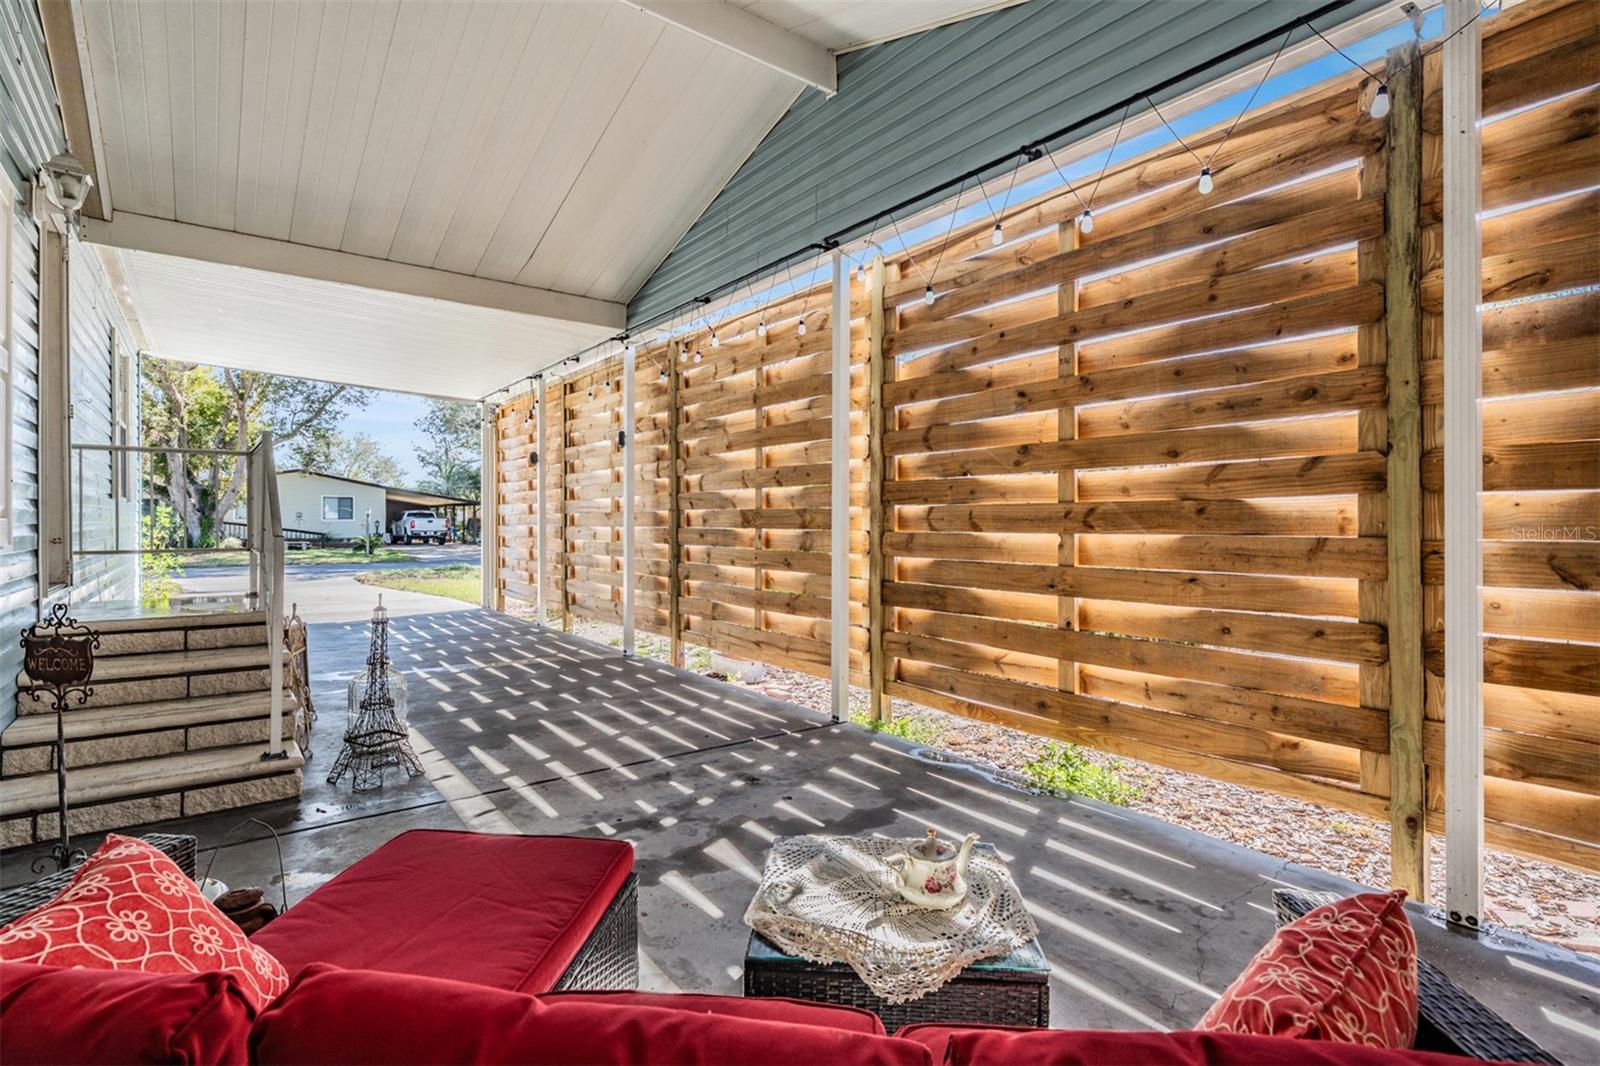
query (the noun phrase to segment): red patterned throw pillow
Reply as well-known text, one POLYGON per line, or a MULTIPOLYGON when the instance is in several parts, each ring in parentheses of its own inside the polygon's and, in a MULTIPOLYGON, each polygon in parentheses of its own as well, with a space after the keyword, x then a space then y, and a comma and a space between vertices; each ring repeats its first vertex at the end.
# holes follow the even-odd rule
POLYGON ((219 971, 234 975, 256 1007, 264 1007, 288 986, 286 970, 272 955, 251 943, 199 890, 168 856, 141 840, 112 834, 55 898, 0 929, 0 960, 66 967, 168 973, 219 971))
POLYGON ((1388 1048, 1410 1048, 1417 1031, 1418 988, 1416 939, 1403 907, 1404 891, 1356 895, 1319 907, 1279 930, 1197 1024, 1197 1030, 1325 1040, 1388 1048))

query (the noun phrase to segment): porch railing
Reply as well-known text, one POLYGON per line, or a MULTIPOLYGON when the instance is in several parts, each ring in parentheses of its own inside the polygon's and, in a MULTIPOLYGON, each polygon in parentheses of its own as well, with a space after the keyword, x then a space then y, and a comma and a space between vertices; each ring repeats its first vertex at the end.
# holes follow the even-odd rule
POLYGON ((284 532, 275 470, 273 434, 267 433, 249 450, 195 449, 113 444, 73 444, 72 449, 75 466, 73 550, 76 558, 132 556, 141 559, 157 555, 218 553, 241 550, 236 547, 187 545, 187 531, 178 531, 175 538, 159 528, 161 504, 154 490, 156 457, 182 462, 198 457, 223 464, 244 461, 245 485, 241 494, 245 510, 242 547, 248 554, 249 577, 246 595, 251 605, 264 612, 268 634, 271 696, 270 746, 264 758, 285 758, 283 723, 284 532), (87 465, 96 454, 109 458, 109 471, 90 470, 87 465), (123 529, 130 513, 138 529, 130 538, 123 529), (137 463, 137 476, 130 476, 127 463, 137 463), (131 497, 127 492, 130 481, 135 487, 131 497))

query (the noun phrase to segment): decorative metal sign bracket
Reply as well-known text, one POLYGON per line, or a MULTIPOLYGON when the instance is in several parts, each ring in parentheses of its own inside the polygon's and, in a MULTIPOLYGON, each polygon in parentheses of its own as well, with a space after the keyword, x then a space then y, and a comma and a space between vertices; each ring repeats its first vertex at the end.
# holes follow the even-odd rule
POLYGON ((41 702, 41 694, 50 694, 57 725, 54 759, 57 773, 59 837, 49 856, 42 856, 33 863, 34 872, 42 873, 47 858, 54 861, 57 870, 63 870, 85 858, 85 852, 71 847, 68 825, 68 804, 64 712, 73 705, 83 706, 94 691, 89 684, 94 669, 94 653, 100 646, 100 636, 67 615, 68 604, 61 602, 54 605, 46 617, 22 631, 20 643, 24 650, 24 667, 29 683, 21 688, 34 702, 41 702))

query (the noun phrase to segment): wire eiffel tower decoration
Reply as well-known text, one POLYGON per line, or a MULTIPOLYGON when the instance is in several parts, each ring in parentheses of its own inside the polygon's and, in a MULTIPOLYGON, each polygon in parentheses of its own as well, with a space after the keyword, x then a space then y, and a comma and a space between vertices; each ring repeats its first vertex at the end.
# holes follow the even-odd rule
POLYGON ((407 697, 405 677, 391 666, 388 654, 388 615, 380 596, 371 621, 371 640, 365 670, 350 681, 348 693, 347 724, 342 748, 328 775, 327 782, 334 785, 348 771, 352 777, 352 788, 356 793, 382 788, 386 768, 399 766, 412 778, 424 772, 408 738, 406 722, 407 697))

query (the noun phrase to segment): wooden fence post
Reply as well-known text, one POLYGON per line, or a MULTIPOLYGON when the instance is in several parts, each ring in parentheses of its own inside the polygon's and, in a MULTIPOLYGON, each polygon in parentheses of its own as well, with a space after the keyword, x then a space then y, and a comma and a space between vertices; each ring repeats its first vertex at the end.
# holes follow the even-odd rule
POLYGON ((681 518, 680 501, 679 408, 678 404, 680 344, 676 340, 667 347, 668 379, 667 457, 668 489, 668 607, 669 651, 671 666, 683 667, 683 648, 680 606, 680 558, 681 554, 680 531, 681 518))
POLYGON ((886 269, 882 256, 876 256, 871 264, 868 286, 868 326, 869 344, 868 367, 868 543, 869 713, 871 722, 888 722, 891 717, 891 702, 886 693, 886 660, 884 648, 885 611, 883 593, 885 570, 884 539, 889 510, 883 499, 886 472, 884 390, 886 371, 884 352, 884 300, 886 269))
MULTIPOLYGON (((1057 501, 1063 512, 1072 507, 1077 498, 1077 477, 1075 467, 1063 464, 1057 474, 1057 501)), ((1079 310, 1079 285, 1075 274, 1058 288, 1058 311, 1063 317, 1079 310)), ((1078 344, 1070 343, 1058 348, 1057 379, 1072 379, 1078 375, 1078 344)), ((1057 441, 1068 441, 1077 438, 1077 412, 1075 406, 1062 406, 1057 413, 1057 441)), ((1080 688, 1079 664, 1058 658, 1058 690, 1075 694, 1080 688)), ((1078 602, 1076 597, 1058 596, 1058 629, 1078 630, 1078 602)), ((1080 242, 1080 232, 1075 220, 1070 219, 1058 227, 1058 250, 1064 252, 1078 249, 1080 242)), ((1062 533, 1058 541, 1058 566, 1074 567, 1077 560, 1077 540, 1074 534, 1062 533)))
POLYGON ((560 570, 560 589, 562 628, 569 633, 572 626, 571 601, 568 590, 568 564, 569 560, 567 528, 566 453, 568 431, 568 416, 571 387, 570 381, 562 379, 560 395, 561 404, 560 419, 560 491, 558 555, 560 570))
POLYGON ((1422 69, 1417 42, 1409 42, 1388 51, 1387 70, 1395 72, 1388 85, 1391 101, 1386 149, 1385 266, 1388 415, 1387 495, 1387 564, 1389 671, 1389 801, 1393 882, 1419 900, 1427 898, 1426 775, 1423 753, 1424 680, 1421 549, 1421 297, 1422 69))

